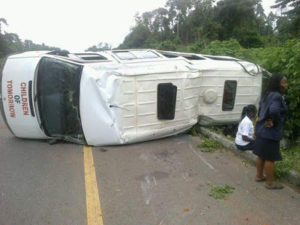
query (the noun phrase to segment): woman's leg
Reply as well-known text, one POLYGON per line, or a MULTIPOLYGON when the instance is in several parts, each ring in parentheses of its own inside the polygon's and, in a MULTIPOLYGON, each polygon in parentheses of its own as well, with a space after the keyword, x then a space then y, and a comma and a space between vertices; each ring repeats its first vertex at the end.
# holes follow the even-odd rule
POLYGON ((257 171, 256 180, 259 180, 264 178, 263 173, 263 172, 265 165, 265 161, 259 157, 257 157, 256 164, 257 171))
POLYGON ((270 185, 270 187, 273 183, 274 171, 274 161, 268 161, 266 160, 264 164, 265 164, 266 180, 267 185, 270 185))
POLYGON ((284 187, 280 184, 275 182, 273 182, 274 172, 275 165, 274 161, 267 161, 266 159, 265 164, 266 179, 266 183, 265 187, 269 189, 281 189, 284 187))

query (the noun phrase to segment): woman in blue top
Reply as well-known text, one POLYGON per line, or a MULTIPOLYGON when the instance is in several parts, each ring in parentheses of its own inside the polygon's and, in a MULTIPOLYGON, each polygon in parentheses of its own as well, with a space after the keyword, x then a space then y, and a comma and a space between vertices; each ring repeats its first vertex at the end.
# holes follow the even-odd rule
POLYGON ((269 189, 279 189, 283 188, 283 186, 273 181, 275 161, 283 160, 279 149, 279 143, 282 138, 283 132, 284 115, 287 111, 287 107, 283 97, 283 93, 287 90, 288 86, 287 78, 281 74, 274 74, 269 80, 266 92, 260 103, 259 117, 257 122, 255 131, 256 135, 256 140, 254 149, 253 153, 258 156, 257 161, 257 170, 256 181, 263 181, 266 179, 266 185, 264 186, 269 189), (263 172, 265 169, 266 178, 263 176, 263 172))

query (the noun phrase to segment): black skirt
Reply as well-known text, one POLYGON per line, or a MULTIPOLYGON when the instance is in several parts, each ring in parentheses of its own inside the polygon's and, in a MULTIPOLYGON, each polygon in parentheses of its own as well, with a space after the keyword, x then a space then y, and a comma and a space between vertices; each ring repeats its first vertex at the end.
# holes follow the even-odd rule
POLYGON ((271 161, 281 161, 282 159, 282 157, 280 151, 280 141, 275 141, 270 139, 260 138, 262 137, 257 137, 255 141, 255 144, 253 153, 259 157, 264 160, 271 161))

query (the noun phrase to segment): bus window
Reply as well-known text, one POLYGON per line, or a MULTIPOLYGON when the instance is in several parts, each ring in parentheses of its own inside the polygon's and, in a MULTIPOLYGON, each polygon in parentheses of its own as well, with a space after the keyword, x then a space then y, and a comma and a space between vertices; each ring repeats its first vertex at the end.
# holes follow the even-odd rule
POLYGON ((222 109, 224 111, 229 111, 233 110, 235 101, 236 93, 237 81, 233 80, 226 80, 224 86, 223 100, 222 109))

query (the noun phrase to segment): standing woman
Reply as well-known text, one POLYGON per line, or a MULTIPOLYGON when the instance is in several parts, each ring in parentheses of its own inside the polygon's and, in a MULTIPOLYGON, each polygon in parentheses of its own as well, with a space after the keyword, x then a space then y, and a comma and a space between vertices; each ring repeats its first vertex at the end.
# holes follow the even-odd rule
POLYGON ((256 164, 257 170, 256 181, 263 181, 266 179, 266 183, 265 187, 269 189, 281 189, 284 187, 280 184, 273 182, 274 173, 275 161, 279 161, 283 159, 280 152, 280 141, 283 135, 283 130, 284 116, 287 111, 287 107, 283 95, 283 93, 287 90, 288 86, 287 78, 281 74, 273 74, 269 81, 266 91, 266 93, 263 97, 260 103, 259 117, 256 126, 256 140, 254 149, 253 153, 258 156, 256 164), (266 178, 263 176, 263 172, 265 170, 266 178))

